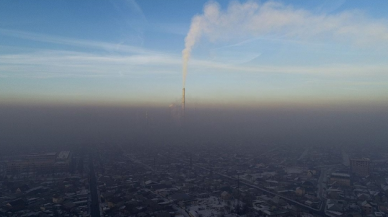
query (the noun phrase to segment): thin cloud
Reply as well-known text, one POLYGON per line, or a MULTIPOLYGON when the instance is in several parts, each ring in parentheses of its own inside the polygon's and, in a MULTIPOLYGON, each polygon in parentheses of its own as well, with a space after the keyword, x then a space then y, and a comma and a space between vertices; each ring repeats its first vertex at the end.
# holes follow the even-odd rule
MULTIPOLYGON (((106 76, 114 77, 120 75, 129 76, 143 74, 173 74, 178 75, 181 62, 179 56, 167 55, 146 55, 142 54, 132 55, 102 55, 76 52, 44 50, 44 51, 21 54, 16 54, 0 55, 0 76, 13 77, 62 77, 95 76, 106 76)), ((332 77, 349 77, 360 76, 362 77, 379 76, 387 74, 388 65, 338 65, 338 64, 319 66, 275 66, 271 65, 249 66, 234 65, 205 60, 199 60, 193 59, 192 64, 193 73, 251 73, 266 74, 270 73, 285 74, 302 74, 332 77)))
POLYGON ((113 43, 85 40, 62 37, 36 33, 14 30, 4 29, 0 28, 0 34, 13 37, 29 40, 42 42, 56 44, 61 44, 73 46, 78 47, 88 48, 92 48, 107 51, 120 52, 131 53, 148 54, 157 53, 157 52, 139 47, 126 45, 120 45, 113 43))
POLYGON ((251 1, 245 3, 241 3, 237 1, 232 2, 226 10, 222 10, 219 4, 211 1, 205 5, 204 9, 202 14, 194 16, 184 42, 185 46, 182 52, 182 56, 183 88, 185 85, 188 68, 188 62, 195 46, 203 37, 214 43, 219 43, 223 41, 227 41, 265 36, 295 40, 312 41, 337 41, 352 45, 377 48, 386 47, 388 40, 388 26, 386 20, 378 20, 369 18, 361 12, 357 11, 346 11, 335 14, 315 14, 307 10, 301 9, 297 9, 279 2, 271 1, 261 4, 251 1))
POLYGON ((388 65, 381 64, 377 65, 337 64, 326 65, 320 66, 277 66, 271 65, 249 66, 244 66, 227 64, 208 61, 198 60, 193 59, 192 61, 194 70, 197 71, 214 69, 221 70, 218 72, 235 72, 254 73, 269 74, 267 73, 286 74, 300 74, 320 76, 335 77, 352 77, 357 76, 364 77, 384 75, 388 74, 388 65))
POLYGON ((116 77, 120 71, 123 75, 152 74, 169 73, 175 72, 171 67, 180 65, 179 58, 175 58, 167 55, 151 54, 119 55, 103 55, 75 52, 48 50, 38 52, 19 54, 0 55, 0 75, 11 77, 34 77, 38 78, 53 77, 72 77, 87 76, 91 77, 96 76, 105 76, 116 77))
MULTIPOLYGON (((388 41, 388 20, 374 19, 370 18, 360 11, 343 11, 338 13, 330 14, 324 13, 316 14, 304 9, 298 9, 288 5, 278 2, 271 1, 261 4, 251 1, 244 3, 240 3, 236 1, 231 3, 226 10, 222 10, 220 6, 217 2, 211 2, 205 5, 203 13, 193 17, 190 29, 185 40, 185 48, 183 51, 184 64, 187 61, 194 46, 203 38, 216 43, 241 39, 252 38, 269 37, 284 40, 303 41, 303 43, 310 42, 343 42, 352 45, 377 48, 382 46, 385 47, 388 41)), ((248 41, 244 41, 237 44, 246 43, 253 39, 248 39, 248 41)))

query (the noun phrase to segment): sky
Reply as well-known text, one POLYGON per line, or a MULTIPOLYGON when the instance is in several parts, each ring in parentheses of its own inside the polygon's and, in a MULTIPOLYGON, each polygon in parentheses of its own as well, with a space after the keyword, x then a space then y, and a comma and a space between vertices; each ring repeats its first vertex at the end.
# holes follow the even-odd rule
POLYGON ((295 104, 302 105, 349 104, 385 104, 388 98, 388 28, 387 1, 260 1, 190 1, 186 0, 154 1, 147 0, 105 1, 24 1, 0 1, 0 102, 4 104, 22 103, 27 104, 53 103, 66 104, 86 104, 155 105, 168 107, 171 103, 179 103, 182 89, 182 50, 189 51, 187 58, 186 101, 188 105, 212 105, 216 104, 249 106, 295 104))

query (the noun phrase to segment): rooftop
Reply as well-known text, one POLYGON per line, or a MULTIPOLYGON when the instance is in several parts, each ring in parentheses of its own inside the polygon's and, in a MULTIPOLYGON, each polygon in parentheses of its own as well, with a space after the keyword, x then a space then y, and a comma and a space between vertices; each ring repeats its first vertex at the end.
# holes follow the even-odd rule
POLYGON ((349 178, 350 178, 350 175, 345 173, 332 173, 331 176, 334 177, 349 178))
POLYGON ((70 151, 62 151, 58 153, 57 159, 64 160, 68 158, 70 154, 70 151))

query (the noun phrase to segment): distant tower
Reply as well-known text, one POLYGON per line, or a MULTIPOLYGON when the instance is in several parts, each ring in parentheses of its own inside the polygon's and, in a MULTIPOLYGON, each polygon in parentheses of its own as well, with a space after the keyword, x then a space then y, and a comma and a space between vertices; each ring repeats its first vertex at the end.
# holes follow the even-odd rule
POLYGON ((145 117, 146 126, 148 126, 148 112, 146 110, 145 117))
POLYGON ((182 91, 182 116, 184 120, 185 117, 185 88, 183 88, 182 91))

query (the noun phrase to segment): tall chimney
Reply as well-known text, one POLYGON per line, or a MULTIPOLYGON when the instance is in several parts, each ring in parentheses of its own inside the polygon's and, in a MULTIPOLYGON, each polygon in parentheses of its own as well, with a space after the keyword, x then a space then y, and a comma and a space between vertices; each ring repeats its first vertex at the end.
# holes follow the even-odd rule
POLYGON ((182 91, 182 116, 184 119, 185 115, 185 88, 183 88, 182 91))

